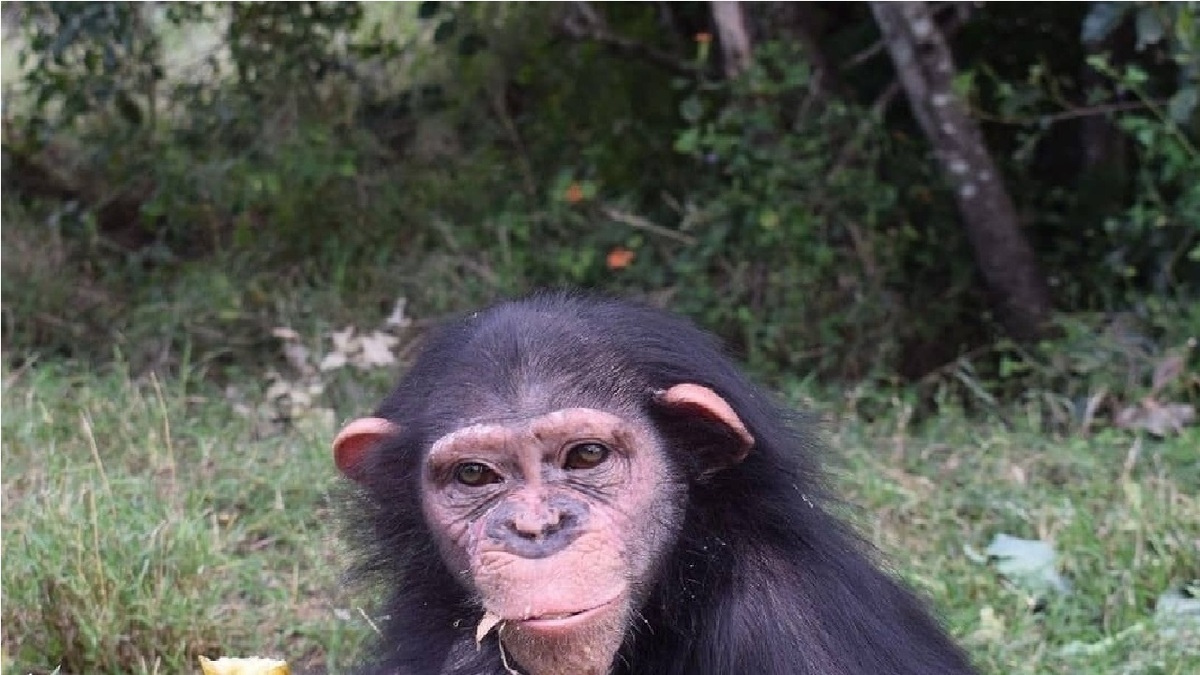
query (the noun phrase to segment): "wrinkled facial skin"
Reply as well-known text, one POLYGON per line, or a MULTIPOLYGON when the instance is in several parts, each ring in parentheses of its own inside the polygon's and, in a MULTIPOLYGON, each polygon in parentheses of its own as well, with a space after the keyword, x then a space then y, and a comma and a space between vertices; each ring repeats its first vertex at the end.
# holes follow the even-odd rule
POLYGON ((531 675, 570 675, 574 673, 608 673, 643 589, 637 587, 668 549, 679 520, 685 485, 671 473, 652 428, 643 420, 590 408, 569 408, 514 421, 479 423, 451 432, 434 443, 428 453, 423 481, 423 508, 446 561, 477 595, 487 614, 499 619, 501 643, 531 675))

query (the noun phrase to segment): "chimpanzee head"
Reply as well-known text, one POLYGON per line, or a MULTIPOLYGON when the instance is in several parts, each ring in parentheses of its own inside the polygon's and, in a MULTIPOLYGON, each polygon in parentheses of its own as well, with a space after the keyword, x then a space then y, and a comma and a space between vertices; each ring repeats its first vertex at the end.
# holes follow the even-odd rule
POLYGON ((712 345, 690 343, 700 332, 680 329, 672 345, 671 319, 613 304, 579 303, 557 296, 478 313, 453 324, 433 337, 397 389, 372 416, 350 421, 333 441, 337 466, 381 502, 411 498, 394 492, 412 490, 442 562, 478 605, 479 636, 498 626, 501 645, 530 674, 606 673, 680 532, 690 487, 745 459, 755 440, 730 403, 707 382, 681 381, 660 355, 694 347, 702 353, 712 345))

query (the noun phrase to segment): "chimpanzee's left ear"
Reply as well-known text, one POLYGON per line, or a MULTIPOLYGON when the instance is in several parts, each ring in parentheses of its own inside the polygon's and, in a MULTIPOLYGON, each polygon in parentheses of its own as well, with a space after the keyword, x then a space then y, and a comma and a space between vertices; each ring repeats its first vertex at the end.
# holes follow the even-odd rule
POLYGON ((756 441, 731 405, 717 393, 705 386, 689 383, 681 383, 657 393, 655 399, 659 405, 686 415, 695 416, 718 425, 726 430, 730 436, 731 452, 720 459, 726 467, 739 463, 747 457, 756 441))
POLYGON ((339 432, 333 442, 334 459, 339 470, 348 477, 354 480, 361 480, 364 468, 363 464, 368 451, 382 439, 399 431, 399 426, 387 419, 375 417, 366 417, 352 420, 339 432))

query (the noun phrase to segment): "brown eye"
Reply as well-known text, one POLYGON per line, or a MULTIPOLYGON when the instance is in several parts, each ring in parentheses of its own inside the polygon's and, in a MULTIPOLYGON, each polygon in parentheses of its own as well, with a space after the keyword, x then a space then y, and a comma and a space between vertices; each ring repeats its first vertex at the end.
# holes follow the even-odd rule
POLYGON ((605 461, 610 453, 610 449, 599 443, 590 442, 576 445, 569 449, 565 461, 565 469, 589 469, 597 466, 605 461))
POLYGON ((501 479, 492 469, 481 463, 477 462, 465 462, 456 467, 454 475, 456 480, 460 483, 468 486, 475 487, 497 482, 501 479))

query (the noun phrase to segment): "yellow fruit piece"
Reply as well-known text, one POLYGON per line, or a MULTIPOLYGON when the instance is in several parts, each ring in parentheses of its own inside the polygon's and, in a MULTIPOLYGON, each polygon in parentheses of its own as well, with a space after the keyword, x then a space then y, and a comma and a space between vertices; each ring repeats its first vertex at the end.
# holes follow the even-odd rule
POLYGON ((203 675, 290 675, 289 667, 285 661, 262 658, 221 658, 214 661, 208 659, 203 656, 198 656, 203 675))

